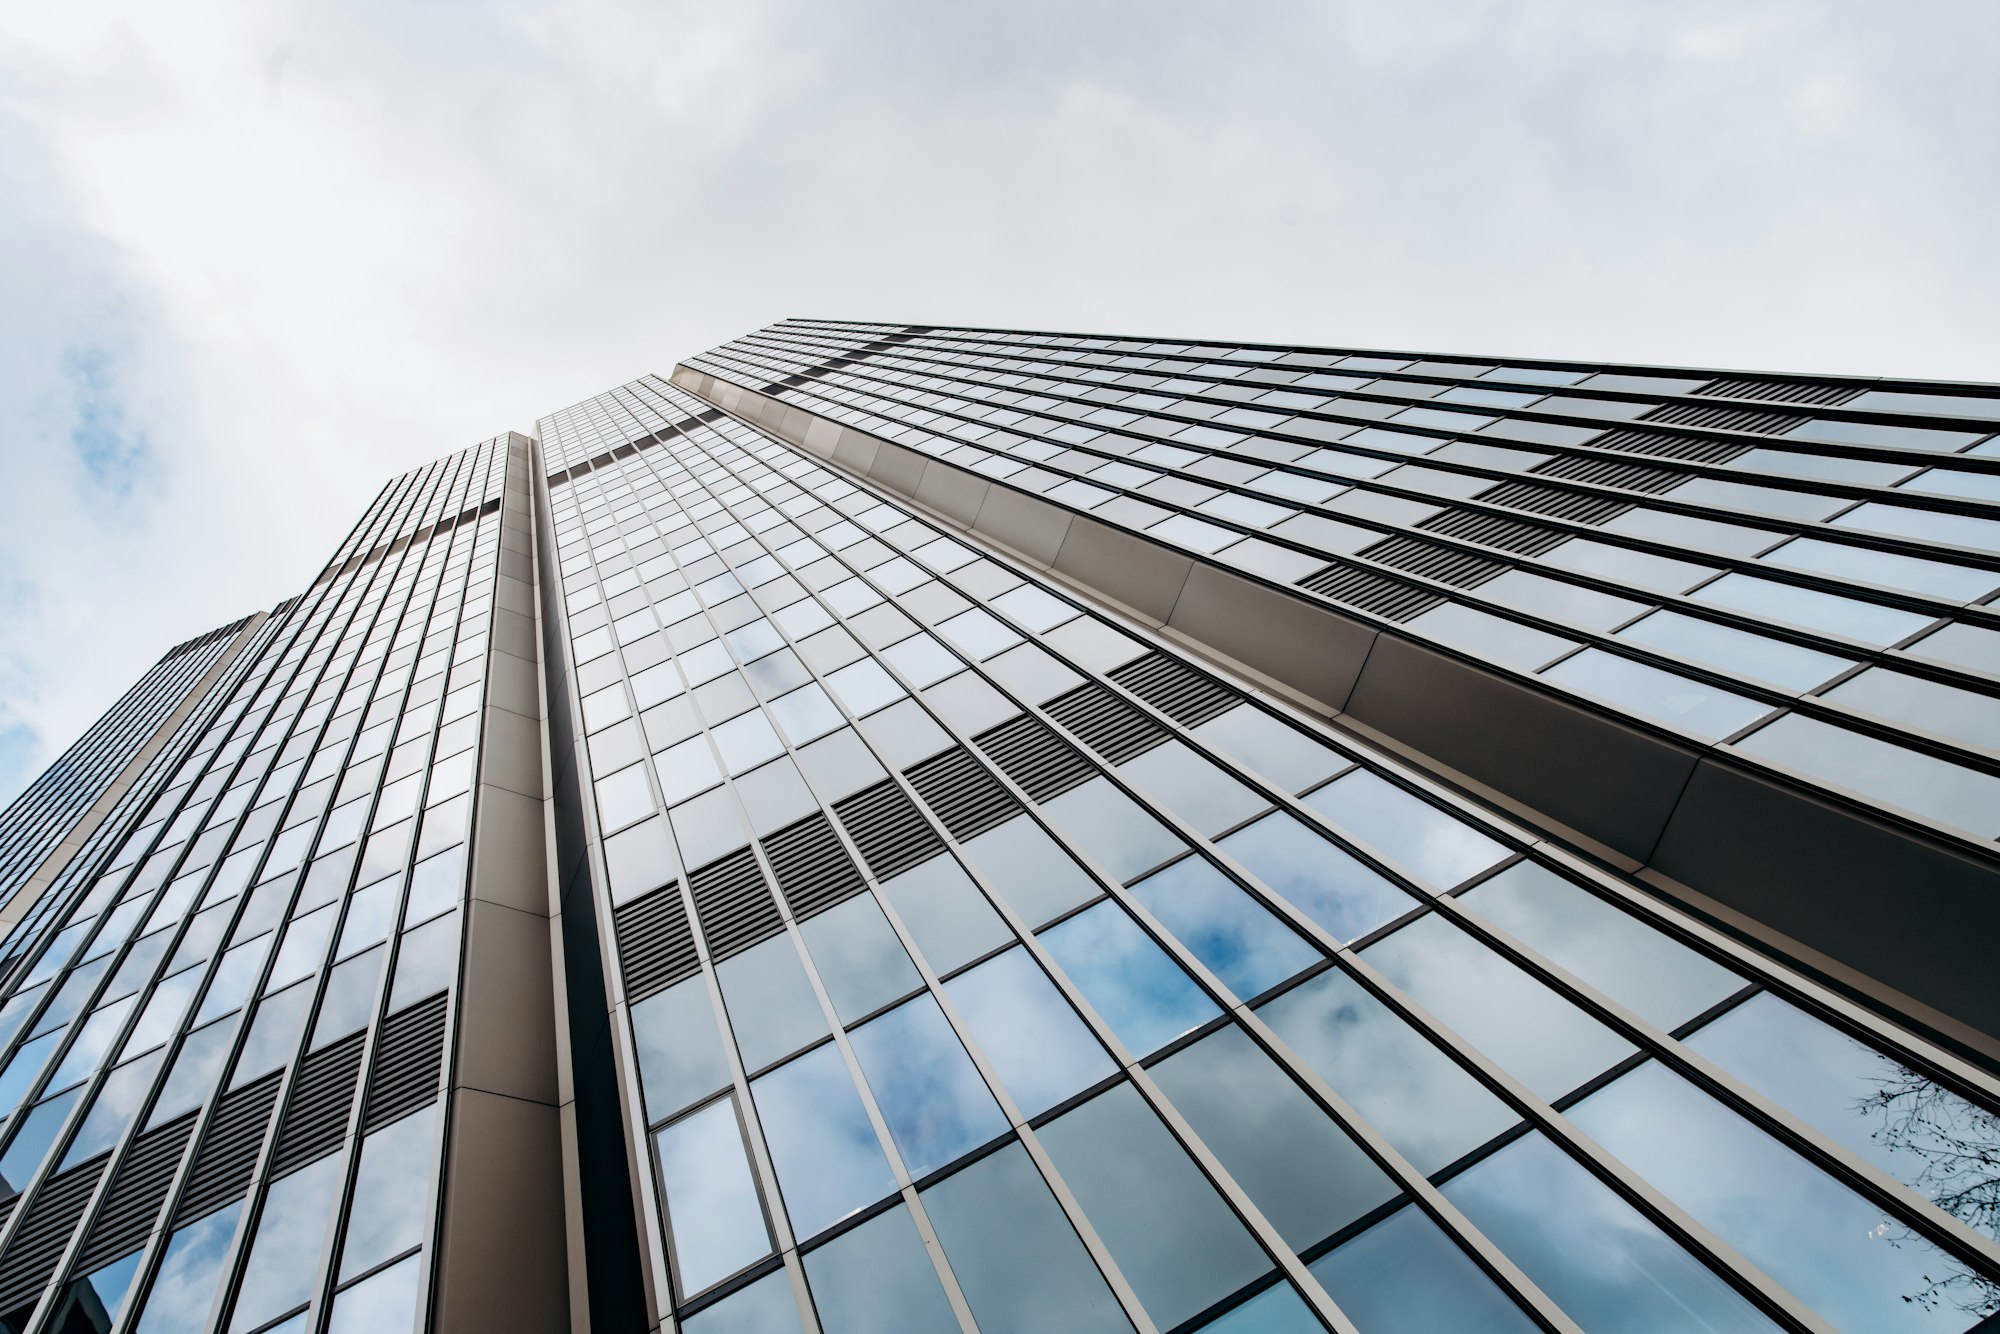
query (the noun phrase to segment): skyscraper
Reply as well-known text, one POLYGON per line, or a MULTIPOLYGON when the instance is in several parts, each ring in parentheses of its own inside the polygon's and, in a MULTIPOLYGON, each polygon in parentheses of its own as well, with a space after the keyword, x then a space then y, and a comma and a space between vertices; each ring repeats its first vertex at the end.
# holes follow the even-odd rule
POLYGON ((2000 1311, 2000 992, 1992 962, 2000 804, 2000 388, 791 320, 392 480, 308 590, 127 697, 74 779, 45 778, 3 865, 40 885, 3 946, 0 1327, 12 1331, 684 1330, 691 1334, 912 1331, 1971 1330, 2000 1311))

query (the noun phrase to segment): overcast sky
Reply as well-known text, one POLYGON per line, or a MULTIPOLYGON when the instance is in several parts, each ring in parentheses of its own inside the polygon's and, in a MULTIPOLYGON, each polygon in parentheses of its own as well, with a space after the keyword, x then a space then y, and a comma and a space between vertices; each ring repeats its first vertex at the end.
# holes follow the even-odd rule
POLYGON ((11 796, 171 644, 299 591, 386 477, 784 316, 807 315, 1976 379, 2000 379, 1998 5, 1843 0, 1580 3, 1052 3, 355 0, 19 3, 0 10, 0 801, 11 796))

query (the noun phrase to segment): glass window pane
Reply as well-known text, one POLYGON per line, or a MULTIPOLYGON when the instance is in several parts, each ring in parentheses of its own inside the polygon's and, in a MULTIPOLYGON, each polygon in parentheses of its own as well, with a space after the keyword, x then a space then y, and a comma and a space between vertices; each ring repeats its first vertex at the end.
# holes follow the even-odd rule
POLYGON ((921 1199, 973 1314, 983 1331, 1062 1331, 1066 1334, 1130 1334, 1132 1327, 1022 1146, 1011 1144, 927 1189, 921 1199))
POLYGON ((1202 856, 1191 856, 1132 886, 1133 896, 1239 997, 1252 998, 1321 959, 1321 953, 1202 856))
POLYGON ((1524 861, 1479 884, 1460 898, 1465 904, 1553 962, 1662 1029, 1669 1031, 1732 995, 1744 985, 1742 977, 1538 864, 1524 861))
POLYGON ((1268 808, 1271 802, 1179 741, 1167 741, 1118 766, 1121 772, 1164 807, 1204 835, 1215 835, 1268 808))
POLYGON ((428 1230, 429 1215, 422 1190, 412 1190, 412 1183, 427 1182, 431 1176, 436 1108, 434 1104, 370 1133, 363 1141, 353 1198, 349 1211, 339 1273, 342 1282, 420 1244, 428 1230))
POLYGON ((752 1085, 753 1098, 796 1238, 805 1240, 894 1190, 895 1182, 870 1121, 837 1048, 828 1043, 762 1077, 752 1085))
POLYGON ((1531 1132, 1449 1181, 1443 1193, 1582 1328, 1607 1334, 1643 1334, 1677 1328, 1744 1334, 1778 1330, 1777 1325, 1540 1133, 1531 1132))
POLYGON ((1287 812, 1276 812, 1218 842, 1217 846, 1338 939, 1349 940, 1372 931, 1418 906, 1410 895, 1287 812))
POLYGON ((771 1244, 736 1114, 734 1098, 731 1094, 660 1130, 654 1137, 682 1295, 697 1293, 770 1253, 771 1244))
POLYGON ((0 1159, 0 1190, 10 1196, 17 1194, 28 1185, 81 1094, 81 1089, 75 1088, 37 1104, 19 1119, 11 1141, 0 1159))
POLYGON ((1105 778, 1097 777, 1041 804, 1051 817, 1087 856, 1120 883, 1159 865, 1186 849, 1181 840, 1136 802, 1105 778))
POLYGON ((963 843, 964 851, 989 884, 1032 926, 1100 895, 1104 890, 1028 815, 1020 815, 963 843))
POLYGON ((705 979, 696 975, 630 1007, 643 1094, 649 1122, 654 1124, 730 1083, 729 1067, 705 979))
POLYGON ((60 1166, 65 1169, 110 1149, 129 1126, 150 1090, 164 1053, 157 1051, 120 1067, 107 1076, 80 1127, 67 1148, 60 1166))
MULTIPOLYGON (((93 1331, 107 1331, 115 1327, 118 1317, 122 1314, 125 1298, 145 1252, 141 1249, 99 1267, 90 1273, 71 1282, 63 1294, 64 1303, 88 1313, 91 1323, 84 1328, 93 1331)), ((61 1321, 63 1308, 59 1306, 57 1320, 61 1321)), ((58 1324, 54 1328, 66 1329, 72 1328, 58 1324)))
POLYGON ((1314 810, 1438 888, 1450 888, 1509 855, 1508 849, 1463 821, 1370 771, 1355 771, 1309 794, 1303 801, 1314 810))
POLYGON ((933 997, 925 994, 852 1031, 853 1049, 911 1177, 921 1178, 1007 1130, 1007 1122, 933 997))
POLYGON ((1282 1283, 1269 1288, 1226 1313, 1198 1327, 1200 1334, 1323 1334, 1324 1327, 1295 1289, 1282 1283))
POLYGON ((719 964, 716 971, 746 1071, 757 1071, 827 1033, 826 1021, 789 936, 781 934, 719 964))
POLYGON ((1969 601, 1983 597, 2000 585, 2000 573, 1965 566, 1807 538, 1797 538, 1763 558, 1771 564, 1852 581, 1926 594, 1954 601, 1969 601))
POLYGON ((1579 1103, 1567 1113, 1584 1132, 1649 1180, 1653 1186, 1840 1328, 1883 1332, 1963 1330, 1969 1318, 1943 1291, 1974 1280, 1963 1263, 1941 1252, 1657 1062, 1647 1062, 1579 1103), (1930 1307, 1915 1299, 1920 1293, 1935 1299, 1930 1307))
POLYGON ((1303 1251, 1395 1196, 1397 1186, 1279 1066, 1240 1029, 1232 1026, 1211 1034, 1151 1068, 1152 1077, 1293 1249, 1303 1251))
POLYGON ((800 928, 813 962, 840 1018, 849 1024, 922 986, 921 978, 873 897, 863 892, 803 922, 800 928))
POLYGON ((1115 1064, 1081 1019, 1024 948, 1014 948, 952 979, 944 988, 981 1049, 1025 1116, 1033 1117, 1116 1071, 1115 1064))
POLYGON ((802 1327, 788 1273, 780 1269, 683 1321, 680 1327, 686 1334, 799 1334, 802 1327))
POLYGON ((1733 627, 1662 609, 1621 630, 1616 637, 1715 667, 1727 673, 1794 691, 1808 691, 1853 665, 1853 661, 1733 627))
POLYGON ((1714 568, 1583 538, 1571 538, 1537 558, 1558 568, 1611 580, 1634 588, 1663 593, 1680 593, 1716 573, 1714 568))
POLYGON ((1911 656, 1961 667, 1974 671, 2000 676, 2000 631, 1959 623, 1951 623, 1903 650, 1911 656))
POLYGON ((301 1035, 311 999, 309 987, 296 986, 286 991, 263 999, 258 1005, 230 1082, 231 1087, 238 1087, 252 1079, 289 1062, 301 1035))
POLYGON ((1494 1060, 1543 1099, 1555 1099, 1632 1053, 1633 1045, 1447 919, 1434 913, 1415 920, 1362 952, 1361 957, 1418 1004, 1494 1060))
POLYGON ((1191 729, 1195 736, 1238 763, 1270 780, 1274 785, 1294 792, 1349 767, 1350 763, 1342 754, 1247 702, 1191 729))
POLYGON ((2000 835, 2000 778, 1885 741, 1797 714, 1786 714, 1735 744, 1746 753, 1792 767, 1830 784, 1851 789, 1873 799, 1990 837, 2000 835))
POLYGON ((1648 604, 1613 595, 1519 569, 1511 569, 1478 586, 1480 595, 1508 607, 1584 630, 1603 633, 1643 612, 1648 604))
POLYGON ((843 1234, 803 1258, 823 1334, 935 1334, 956 1329, 958 1324, 906 1206, 901 1204, 843 1234))
POLYGON ((1816 590, 1732 572, 1696 590, 1690 597, 1697 601, 1879 647, 1899 642, 1932 621, 1931 617, 1816 590))
POLYGON ((1574 641, 1449 600, 1404 622, 1409 630, 1458 649, 1478 659, 1523 671, 1533 671, 1577 646, 1574 641))
POLYGON ((1483 1334, 1532 1334, 1538 1327, 1416 1206, 1407 1206, 1308 1267, 1362 1334, 1459 1334, 1476 1330, 1483 1334))
POLYGON ((1145 934, 1121 906, 1106 901, 1043 931, 1039 937, 1057 963, 1126 1047, 1137 1056, 1146 1055, 1219 1014, 1219 1008, 1160 946, 1145 934))
POLYGON ((1519 1120, 1501 1101, 1345 973, 1330 969, 1263 1005, 1258 1012, 1284 1042, 1426 1175, 1447 1165, 1519 1120))
POLYGON ((1591 647, 1550 668, 1543 676, 1629 713, 1686 730, 1709 740, 1721 740, 1769 713, 1773 706, 1591 647))
POLYGON ((270 1184, 250 1249, 229 1328, 232 1332, 252 1330, 306 1303, 311 1295, 332 1207, 341 1186, 345 1155, 335 1152, 270 1184))
POLYGON ((2000 1118, 1766 991, 1750 998, 1689 1036, 1687 1044, 1839 1143, 1939 1203, 1940 1207, 1990 1235, 2000 1234, 2000 1213, 1993 1205, 1991 1164, 2000 1163, 2000 1118))
POLYGON ((2000 699, 1893 670, 1871 667, 1840 683, 1820 697, 1893 722, 1903 727, 1941 735, 1958 743, 2000 752, 2000 699))
POLYGON ((326 1334, 398 1334, 414 1327, 417 1314, 417 1301, 422 1274, 420 1257, 412 1257, 336 1294, 326 1334))
POLYGON ((172 1236, 134 1328, 134 1334, 202 1334, 215 1296, 217 1281, 242 1205, 237 1201, 177 1230, 172 1236))
POLYGON ((945 973, 1013 939, 1012 932, 951 855, 941 854, 883 883, 884 892, 935 973, 945 973))

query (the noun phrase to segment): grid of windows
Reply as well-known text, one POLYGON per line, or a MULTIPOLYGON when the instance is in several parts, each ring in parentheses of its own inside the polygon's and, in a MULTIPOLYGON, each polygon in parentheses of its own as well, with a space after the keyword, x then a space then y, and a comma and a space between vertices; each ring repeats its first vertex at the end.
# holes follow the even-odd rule
POLYGON ((2000 397, 1989 387, 1751 378, 1667 371, 793 320, 690 359, 689 367, 1296 592, 1692 741, 1891 810, 1988 847, 2000 831, 2000 627, 2000 397))
POLYGON ((459 968, 460 930, 506 471, 527 467, 528 441, 500 437, 392 480, 309 592, 277 610, 245 651, 193 741, 104 852, 79 856, 59 917, 34 937, 0 1010, 0 1326, 9 1330, 258 1331, 410 1327, 424 1306, 442 1127, 436 1104, 459 968))
MULTIPOLYGON (((1202 670, 1159 638, 660 380, 647 378, 542 422, 547 507, 560 588, 543 590, 567 644, 615 1022, 657 1314, 687 1330, 1122 1329, 1968 1329, 1996 1310, 1993 1082, 1396 764, 1202 670)), ((831 339, 849 361, 896 329, 796 324, 729 356, 730 375, 776 346, 831 339)), ((1057 339, 972 353, 943 333, 892 340, 897 358, 1039 357, 1072 362, 1057 339)), ((1096 457, 1091 433, 1037 456, 1019 418, 1010 423, 1053 487, 1096 457)), ((1177 481, 1225 459, 1221 450, 1167 462, 1177 481)), ((814 411, 835 412, 836 370, 816 374, 814 411)), ((1160 506, 1189 522, 1221 488, 1160 506)), ((956 409, 924 384, 933 430, 956 409)), ((1106 348, 1152 361, 1194 349, 1106 348)), ((1103 491, 1134 501, 1139 479, 1118 476, 1103 491)), ((884 384, 910 372, 868 357, 884 384)))

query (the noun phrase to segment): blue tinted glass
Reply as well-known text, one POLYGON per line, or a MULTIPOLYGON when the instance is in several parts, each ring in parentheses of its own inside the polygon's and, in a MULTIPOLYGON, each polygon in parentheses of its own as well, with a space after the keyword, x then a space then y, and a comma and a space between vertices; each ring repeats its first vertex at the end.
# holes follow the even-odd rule
POLYGON ((1427 1216, 1413 1206, 1406 1207, 1310 1265, 1310 1270, 1362 1334, 1513 1334, 1532 1334, 1537 1328, 1427 1216))
POLYGON ((696 1293, 770 1253, 771 1245, 736 1113, 733 1095, 721 1099, 657 1132, 655 1140, 682 1295, 696 1293))
POLYGON ((1004 1083, 1024 1116, 1032 1117, 1115 1072, 1116 1064, 1025 949, 1016 947, 952 979, 944 988, 971 1032, 973 1039, 1004 1083))
POLYGON ((1396 1186, 1259 1046, 1233 1025, 1210 1034, 1150 1069, 1154 1080, 1293 1249, 1305 1250, 1396 1195, 1396 1186))
POLYGON ((1324 1327, 1294 1288, 1281 1283, 1199 1327, 1199 1334, 1322 1334, 1324 1327))
POLYGON ((1540 1134, 1529 1133, 1447 1183, 1443 1193, 1582 1328, 1607 1334, 1641 1334, 1682 1327, 1724 1334, 1759 1334, 1779 1328, 1736 1291, 1540 1134))
POLYGON ((112 1147, 131 1123, 149 1091, 164 1054, 157 1051, 112 1071, 102 1084, 88 1114, 65 1152, 61 1166, 66 1169, 112 1147))
POLYGON ((1413 898, 1286 812, 1276 812, 1219 842, 1218 846, 1331 934, 1344 941, 1367 933, 1417 906, 1413 898))
POLYGON ((1807 691, 1853 665, 1853 661, 1758 634, 1663 609, 1621 630, 1616 637, 1715 667, 1729 673, 1796 691, 1807 691))
POLYGON ((1885 587, 1929 594, 1955 601, 1968 601, 1985 596, 2000 584, 2000 573, 1949 563, 1799 537, 1762 558, 1772 564, 1885 587))
POLYGON ((1584 1132, 1649 1180, 1657 1189, 1840 1328, 1898 1334, 1902 1331, 1963 1331, 1969 1319, 1943 1292, 1975 1281, 1966 1266, 1885 1217, 1883 1212, 1656 1062, 1648 1062, 1577 1104, 1568 1114, 1584 1132))
POLYGON ((1254 997, 1321 959, 1321 953, 1203 857, 1193 855, 1138 883, 1132 887, 1133 896, 1239 997, 1254 997))
POLYGON ((1039 936, 1053 958, 1126 1047, 1136 1055, 1144 1055, 1219 1014, 1218 1007, 1170 957, 1115 902, 1096 905, 1048 929, 1039 936))
POLYGON ((1204 834, 1216 834, 1269 807, 1271 802, 1179 741, 1167 741, 1118 766, 1120 770, 1161 805, 1204 834))
POLYGON ((0 1161, 0 1189, 12 1195, 25 1188, 63 1125, 80 1094, 80 1090, 73 1089, 36 1105, 26 1113, 0 1161))
POLYGON ((1272 1264, 1131 1083, 1122 1083, 1042 1127, 1038 1134, 1060 1173, 1147 1311, 1161 1328, 1171 1328, 1208 1308, 1270 1269, 1272 1264))
POLYGON ((762 1077, 752 1085, 752 1093, 794 1233, 802 1241, 894 1190, 895 1182, 872 1125, 837 1048, 828 1043, 762 1077))
POLYGON ((252 1241, 229 1327, 232 1332, 252 1330, 307 1302, 312 1293, 318 1260, 347 1159, 341 1154, 332 1154, 271 1184, 252 1241))
POLYGON ((1545 671, 1544 676, 1638 716, 1678 727, 1709 740, 1719 740, 1735 733, 1769 712, 1772 706, 1596 648, 1588 648, 1545 671))
POLYGON ((220 1270, 242 1205, 238 1201, 174 1232, 134 1329, 134 1334, 198 1334, 205 1329, 220 1270))
POLYGON ((803 1257, 823 1334, 930 1334, 958 1329, 956 1319, 906 1207, 900 1203, 803 1257))
MULTIPOLYGON (((421 1256, 412 1256, 337 1293, 325 1334, 379 1334, 411 1328, 415 1322, 419 1289, 423 1270, 421 1256)), ((302 1334, 302 1329, 288 1324, 268 1334, 302 1334)))
POLYGON ((370 1133, 364 1139, 342 1246, 339 1274, 343 1282, 421 1243, 430 1218, 421 1193, 410 1190, 410 1183, 430 1178, 437 1108, 433 1104, 370 1133))
POLYGON ((1350 766, 1348 760, 1332 748, 1250 704, 1242 704, 1192 729, 1193 734, 1246 768, 1270 780, 1275 785, 1294 792, 1350 766))
POLYGON ((2000 699, 1890 669, 1869 667, 1825 692, 1821 698, 1895 722, 1905 728, 1926 731, 1990 750, 2000 750, 2000 699))
POLYGON ((0 1078, 0 1113, 10 1113, 17 1107, 62 1036, 60 1033, 50 1033, 25 1043, 18 1048, 0 1078))
POLYGON ((730 1083, 730 1070, 705 978, 697 975, 633 1005, 630 1010, 648 1122, 657 1122, 730 1083))
POLYGON ((1695 600, 1877 646, 1894 644, 1932 622, 1932 617, 1744 574, 1729 573, 1689 595, 1695 600))
POLYGON ((113 1327, 123 1307, 124 1300, 144 1254, 143 1248, 101 1267, 71 1283, 65 1296, 87 1311, 101 1310, 104 1314, 103 1328, 113 1327))
POLYGON ((923 985, 920 977, 873 897, 862 893, 806 920, 800 928, 813 962, 840 1018, 848 1024, 923 985))
POLYGON ((1691 1047, 1849 1149, 1928 1196, 1972 1226, 1993 1235, 2000 1220, 1982 1201, 1981 1183, 1992 1179, 1983 1164, 2000 1163, 2000 1118, 1767 992, 1758 994, 1703 1027, 1686 1040, 1691 1047))
POLYGON ((1422 1172, 1428 1174, 1458 1158, 1517 1121, 1514 1112, 1345 973, 1330 969, 1266 1003, 1258 1012, 1280 1038, 1393 1143, 1422 1172))
POLYGON ((922 1177, 1007 1130, 1007 1121, 933 998, 925 994, 852 1031, 852 1046, 911 1177, 922 1177))
POLYGON ((1010 1143, 924 1191, 923 1204, 971 1310, 982 1330, 1019 1332, 1063 1330, 1064 1334, 1130 1334, 1131 1325, 1023 1147, 1010 1143))
POLYGON ((681 1329, 688 1334, 800 1334, 802 1326, 788 1273, 780 1269, 681 1322, 681 1329))
POLYGON ((1030 925, 1038 924, 1101 893, 1101 887, 1038 826, 1024 814, 964 843, 964 849, 984 878, 1030 925))
POLYGON ((1357 771, 1311 793, 1304 802, 1345 830, 1437 888, 1449 888, 1510 855, 1504 846, 1426 801, 1367 771, 1357 771))
POLYGON ((953 857, 941 854, 883 883, 884 892, 933 970, 943 974, 1013 939, 1011 931, 953 857))
POLYGON ((1796 768, 1833 785, 1848 788, 1870 798, 1991 837, 2000 835, 2000 778, 1865 734, 1794 713, 1784 715, 1735 744, 1746 753, 1796 768))
POLYGON ((745 1069, 755 1072, 827 1033, 826 1020, 789 936, 781 934, 719 964, 716 970, 745 1069))
POLYGON ((1113 878, 1122 882, 1154 867, 1183 851, 1186 845, 1164 825, 1104 777, 1094 778, 1042 804, 1044 809, 1085 854, 1113 878))

